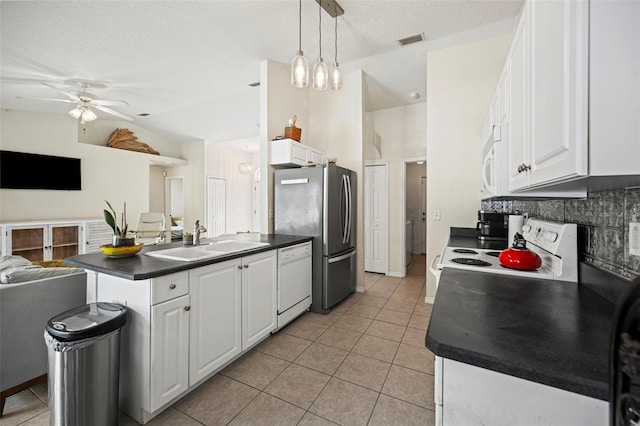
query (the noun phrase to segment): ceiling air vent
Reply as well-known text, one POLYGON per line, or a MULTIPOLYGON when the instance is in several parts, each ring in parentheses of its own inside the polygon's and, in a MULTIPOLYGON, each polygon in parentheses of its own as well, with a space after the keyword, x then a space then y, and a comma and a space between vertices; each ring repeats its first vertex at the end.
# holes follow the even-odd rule
POLYGON ((424 40, 422 33, 414 35, 398 40, 398 43, 402 46, 422 41, 424 40))

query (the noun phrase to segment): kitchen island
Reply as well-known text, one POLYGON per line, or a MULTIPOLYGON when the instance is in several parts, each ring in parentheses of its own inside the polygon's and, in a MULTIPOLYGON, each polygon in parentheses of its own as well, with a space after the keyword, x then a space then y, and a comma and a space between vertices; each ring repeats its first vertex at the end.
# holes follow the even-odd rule
MULTIPOLYGON (((69 257, 65 262, 88 270, 87 301, 115 302, 127 306, 129 313, 127 324, 122 331, 120 381, 120 409, 140 423, 144 424, 271 334, 278 326, 279 281, 280 253, 294 247, 310 254, 302 261, 307 263, 295 284, 305 288, 308 298, 296 306, 298 316, 311 304, 311 236, 238 234, 202 240, 202 247, 213 247, 222 241, 245 242, 260 243, 259 247, 233 251, 193 261, 168 260, 144 254, 181 247, 181 243, 166 244, 146 247, 137 255, 126 258, 108 258, 101 254, 91 254, 69 257)), ((200 250, 196 247, 186 250, 200 250)))
POLYGON ((426 345, 436 356, 435 377, 436 425, 489 424, 493 425, 522 424, 602 425, 607 423, 609 377, 608 372, 609 340, 614 305, 585 286, 576 283, 528 278, 443 268, 426 337, 426 345))

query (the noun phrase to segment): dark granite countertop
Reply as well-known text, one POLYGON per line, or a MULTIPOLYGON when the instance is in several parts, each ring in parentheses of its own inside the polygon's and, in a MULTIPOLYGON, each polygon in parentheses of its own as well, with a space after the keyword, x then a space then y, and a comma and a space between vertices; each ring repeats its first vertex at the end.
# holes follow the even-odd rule
MULTIPOLYGON (((145 246, 140 253, 134 256, 125 258, 109 258, 101 253, 94 253, 74 256, 64 259, 65 263, 82 268, 132 280, 141 280, 165 275, 202 266, 221 262, 249 255, 292 245, 312 240, 312 237, 274 234, 262 234, 257 238, 252 236, 251 241, 269 242, 268 246, 252 249, 204 260, 188 262, 161 259, 144 255, 146 252, 183 246, 181 242, 149 246, 145 246)), ((203 243, 219 240, 245 239, 241 236, 225 236, 213 238, 202 239, 203 243)))
POLYGON ((603 400, 608 400, 608 366, 609 336, 614 309, 614 305, 585 286, 575 283, 527 278, 444 268, 440 280, 426 337, 426 347, 439 356, 603 400))

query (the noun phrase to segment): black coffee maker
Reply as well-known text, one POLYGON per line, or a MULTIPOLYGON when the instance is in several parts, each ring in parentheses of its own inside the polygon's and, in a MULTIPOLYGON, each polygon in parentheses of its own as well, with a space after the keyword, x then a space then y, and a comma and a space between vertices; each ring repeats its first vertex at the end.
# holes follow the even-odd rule
POLYGON ((499 240, 506 241, 508 232, 508 222, 509 214, 505 213, 478 211, 478 220, 476 228, 478 237, 481 240, 499 240))

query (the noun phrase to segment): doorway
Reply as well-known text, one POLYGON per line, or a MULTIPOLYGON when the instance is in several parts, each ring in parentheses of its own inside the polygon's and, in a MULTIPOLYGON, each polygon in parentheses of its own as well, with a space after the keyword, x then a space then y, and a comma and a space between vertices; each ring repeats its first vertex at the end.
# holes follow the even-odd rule
POLYGON ((166 228, 171 229, 171 234, 169 237, 165 237, 165 241, 168 242, 175 240, 182 239, 182 234, 184 227, 184 178, 180 176, 165 177, 165 202, 164 211, 166 224, 166 228))
POLYGON ((207 177, 207 206, 208 218, 206 228, 207 226, 207 237, 213 237, 227 233, 226 232, 226 180, 221 178, 207 177))
POLYGON ((403 171, 404 203, 403 203, 405 231, 403 237, 405 250, 403 251, 403 255, 405 272, 410 263, 413 254, 426 254, 426 236, 427 232, 426 219, 426 163, 424 158, 412 158, 403 161, 403 171))
POLYGON ((388 274, 388 211, 389 205, 388 198, 388 163, 384 162, 382 163, 365 164, 364 196, 365 212, 364 228, 365 236, 365 271, 388 274))

